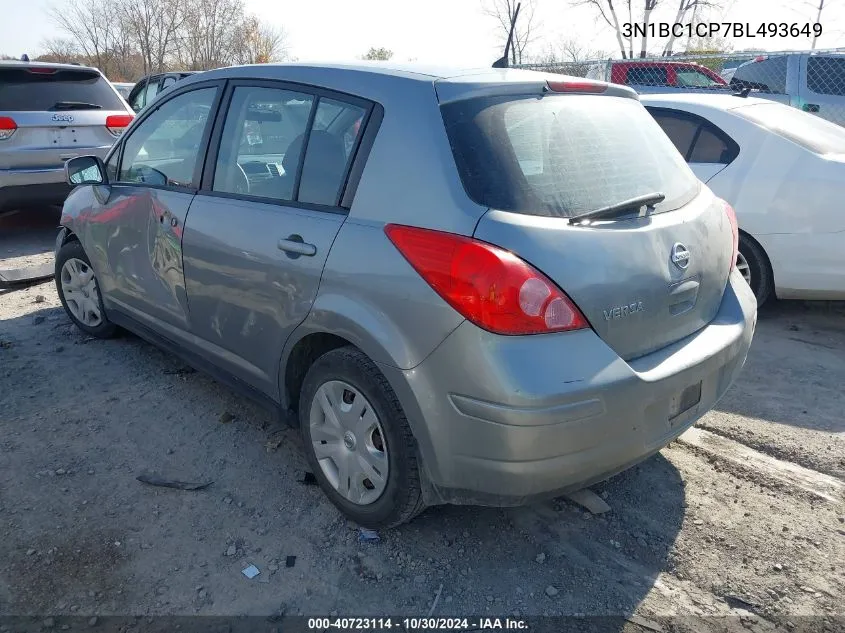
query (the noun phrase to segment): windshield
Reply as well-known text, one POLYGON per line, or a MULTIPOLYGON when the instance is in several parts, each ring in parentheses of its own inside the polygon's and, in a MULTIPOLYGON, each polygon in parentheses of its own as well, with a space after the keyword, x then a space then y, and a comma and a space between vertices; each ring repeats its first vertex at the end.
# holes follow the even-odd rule
POLYGON ((442 112, 459 173, 468 195, 477 203, 498 209, 545 216, 570 217, 654 192, 663 192, 667 199, 656 206, 656 212, 673 210, 687 203, 697 194, 699 185, 683 158, 659 126, 638 101, 630 98, 587 95, 549 95, 542 97, 481 97, 444 105, 442 112))
POLYGON ((62 109, 55 104, 72 103, 75 109, 125 110, 125 106, 105 78, 98 73, 88 70, 62 69, 52 73, 32 72, 24 68, 0 68, 0 111, 45 111, 62 109))
POLYGON ((845 154, 845 128, 825 120, 819 117, 779 103, 764 103, 739 107, 732 110, 735 114, 761 126, 817 154, 845 154))

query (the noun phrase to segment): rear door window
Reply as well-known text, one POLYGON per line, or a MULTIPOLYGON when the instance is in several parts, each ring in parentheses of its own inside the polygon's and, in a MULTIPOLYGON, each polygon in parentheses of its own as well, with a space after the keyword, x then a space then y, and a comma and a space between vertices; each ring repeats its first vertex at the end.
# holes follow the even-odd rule
POLYGON ((810 90, 818 94, 845 96, 845 57, 835 57, 809 56, 807 66, 807 83, 810 90))
POLYGON ((280 201, 293 201, 296 173, 301 158, 302 145, 314 99, 313 95, 282 89, 253 86, 238 86, 234 90, 227 115, 217 159, 212 189, 221 192, 255 196, 280 201))
POLYGON ((667 67, 644 66, 642 67, 635 67, 628 69, 626 76, 626 83, 634 85, 659 86, 665 86, 669 84, 667 67))
POLYGON ((108 81, 99 73, 84 69, 50 69, 49 67, 15 68, 0 68, 0 111, 51 111, 74 110, 125 110, 125 106, 108 81))
POLYGON ((614 204, 642 195, 663 192, 667 198, 655 207, 656 212, 671 211, 689 202, 698 193, 699 183, 680 154, 654 120, 637 100, 631 98, 587 95, 548 95, 541 98, 505 96, 472 98, 442 106, 443 117, 461 179, 470 198, 483 206, 535 215, 568 217, 614 204))
POLYGON ((214 191, 260 197, 280 201, 293 201, 337 207, 341 191, 360 133, 361 123, 367 112, 366 107, 327 97, 320 97, 313 115, 313 123, 309 133, 308 126, 316 96, 286 89, 261 86, 237 86, 234 90, 221 140, 212 187, 214 191))
POLYGON ((656 112, 650 110, 657 122, 681 154, 685 157, 689 155, 691 148, 699 127, 699 123, 690 118, 666 112, 656 112))
POLYGON ((701 163, 713 163, 730 164, 739 152, 739 146, 723 131, 702 117, 686 112, 661 108, 647 108, 680 153, 685 157, 688 162, 701 163))

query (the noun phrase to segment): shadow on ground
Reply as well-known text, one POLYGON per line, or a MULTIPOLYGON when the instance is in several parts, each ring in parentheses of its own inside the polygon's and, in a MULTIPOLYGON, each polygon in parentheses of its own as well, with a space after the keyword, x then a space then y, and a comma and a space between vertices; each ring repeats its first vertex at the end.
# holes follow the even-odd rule
POLYGON ((235 614, 314 613, 427 615, 439 592, 436 615, 631 614, 653 587, 660 572, 673 568, 670 553, 685 514, 685 488, 677 469, 661 454, 594 488, 613 507, 611 512, 596 517, 561 499, 514 510, 467 507, 433 507, 409 525, 383 532, 379 544, 358 543, 356 528, 344 521, 318 488, 298 483, 294 474, 305 465, 296 431, 273 429, 269 417, 202 374, 183 370, 179 361, 130 335, 107 341, 87 338, 71 326, 60 309, 53 306, 0 322, 0 393, 13 394, 0 419, 3 453, 0 478, 7 518, 3 535, 8 557, 0 576, 0 597, 13 613, 65 613, 74 605, 81 614, 235 614), (134 477, 147 467, 178 474, 181 478, 215 480, 210 488, 196 493, 144 487, 134 477), (268 583, 247 582, 239 572, 245 562, 258 564, 268 583), (296 568, 283 567, 289 554, 297 554, 296 568), (232 413, 235 423, 221 424, 221 411, 232 413), (284 440, 268 448, 273 437, 284 440))
POLYGON ((760 419, 779 424, 836 433, 845 433, 845 418, 842 414, 842 380, 845 375, 845 358, 841 351, 845 346, 845 303, 821 302, 774 301, 761 308, 754 340, 745 367, 734 385, 716 408, 720 411, 760 419))

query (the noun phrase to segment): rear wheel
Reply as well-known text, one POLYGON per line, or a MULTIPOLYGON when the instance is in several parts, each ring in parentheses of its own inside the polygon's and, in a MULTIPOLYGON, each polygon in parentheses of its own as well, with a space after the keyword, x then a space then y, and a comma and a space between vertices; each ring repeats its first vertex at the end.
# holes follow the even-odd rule
POLYGON ((762 306, 770 296, 773 288, 773 278, 768 260, 763 250, 755 242, 745 235, 739 234, 739 250, 736 264, 737 268, 751 288, 757 300, 758 306, 762 306))
POLYGON ((305 377, 300 396, 299 415, 307 459, 321 487, 332 502, 348 517, 360 525, 371 528, 385 528, 403 523, 411 519, 423 509, 415 442, 397 397, 387 381, 372 361, 360 351, 350 346, 329 351, 316 360, 305 377))
POLYGON ((116 326, 109 321, 104 310, 96 276, 82 245, 75 239, 61 246, 56 258, 55 279, 58 294, 63 307, 76 326, 87 334, 100 338, 109 338, 115 334, 116 326))

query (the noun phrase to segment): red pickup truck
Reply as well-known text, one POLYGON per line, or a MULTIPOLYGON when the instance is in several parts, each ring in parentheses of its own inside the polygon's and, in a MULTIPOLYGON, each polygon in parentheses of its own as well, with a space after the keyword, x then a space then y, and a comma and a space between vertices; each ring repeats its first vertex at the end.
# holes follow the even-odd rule
POLYGON ((649 87, 702 88, 727 89, 729 84, 711 69, 693 62, 620 60, 610 62, 604 66, 604 76, 594 78, 635 87, 649 87), (610 68, 609 78, 607 71, 608 64, 610 68))

